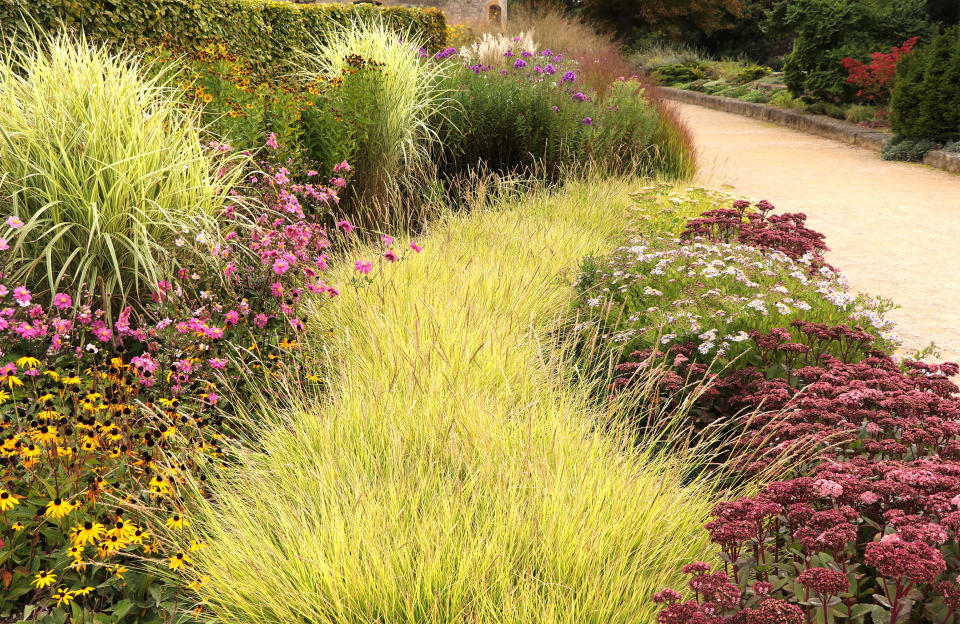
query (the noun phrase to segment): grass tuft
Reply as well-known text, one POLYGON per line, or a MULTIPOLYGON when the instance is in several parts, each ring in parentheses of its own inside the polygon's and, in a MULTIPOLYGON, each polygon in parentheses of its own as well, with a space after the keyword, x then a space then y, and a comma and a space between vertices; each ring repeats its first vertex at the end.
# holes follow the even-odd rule
POLYGON ((212 216, 225 202, 236 174, 228 166, 223 177, 216 175, 225 162, 203 148, 196 118, 179 104, 175 90, 168 85, 169 72, 161 71, 149 79, 139 57, 92 44, 85 39, 62 34, 15 41, 0 54, 0 201, 26 225, 9 233, 12 253, 29 260, 21 271, 7 278, 40 294, 64 290, 73 294, 75 302, 86 302, 85 291, 90 291, 106 310, 147 297, 163 274, 160 267, 168 258, 168 251, 183 227, 212 236, 212 216))

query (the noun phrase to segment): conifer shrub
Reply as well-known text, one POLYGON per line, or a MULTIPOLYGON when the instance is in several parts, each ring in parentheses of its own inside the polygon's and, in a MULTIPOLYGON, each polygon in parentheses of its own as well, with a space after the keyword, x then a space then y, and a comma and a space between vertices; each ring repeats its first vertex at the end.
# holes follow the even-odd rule
POLYGON ((895 132, 909 139, 944 143, 960 138, 960 28, 954 27, 935 39, 931 44, 917 52, 912 59, 908 57, 898 67, 892 98, 891 126, 895 132))

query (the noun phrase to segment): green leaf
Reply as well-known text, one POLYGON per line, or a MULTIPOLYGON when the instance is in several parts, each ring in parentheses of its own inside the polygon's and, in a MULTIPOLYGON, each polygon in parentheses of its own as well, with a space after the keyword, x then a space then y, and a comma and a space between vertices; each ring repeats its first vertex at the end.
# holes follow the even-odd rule
POLYGON ((124 599, 117 603, 112 612, 113 617, 118 620, 127 615, 135 606, 135 604, 132 600, 124 599))

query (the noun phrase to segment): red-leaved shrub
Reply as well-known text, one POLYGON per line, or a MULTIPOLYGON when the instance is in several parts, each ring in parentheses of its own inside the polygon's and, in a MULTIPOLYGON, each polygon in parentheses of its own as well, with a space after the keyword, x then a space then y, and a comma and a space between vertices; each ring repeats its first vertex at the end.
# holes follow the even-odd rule
POLYGON ((858 87, 857 96, 870 103, 884 104, 890 101, 892 83, 896 73, 896 67, 902 57, 911 53, 919 38, 914 37, 904 42, 901 46, 892 46, 889 53, 875 52, 871 54, 872 59, 870 63, 865 63, 849 57, 842 60, 842 65, 849 73, 847 82, 858 87))

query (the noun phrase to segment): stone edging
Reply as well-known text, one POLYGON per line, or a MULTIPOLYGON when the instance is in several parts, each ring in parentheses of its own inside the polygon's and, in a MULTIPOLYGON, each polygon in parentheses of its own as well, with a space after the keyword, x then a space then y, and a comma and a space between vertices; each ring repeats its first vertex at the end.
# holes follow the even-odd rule
MULTIPOLYGON (((658 86, 657 90, 664 98, 767 121, 805 132, 836 140, 880 153, 892 136, 890 133, 866 128, 856 124, 821 115, 810 114, 795 110, 778 108, 764 104, 748 102, 732 98, 709 95, 699 92, 658 86)), ((940 150, 932 150, 924 156, 923 163, 947 171, 960 174, 960 153, 947 152, 940 150)))

